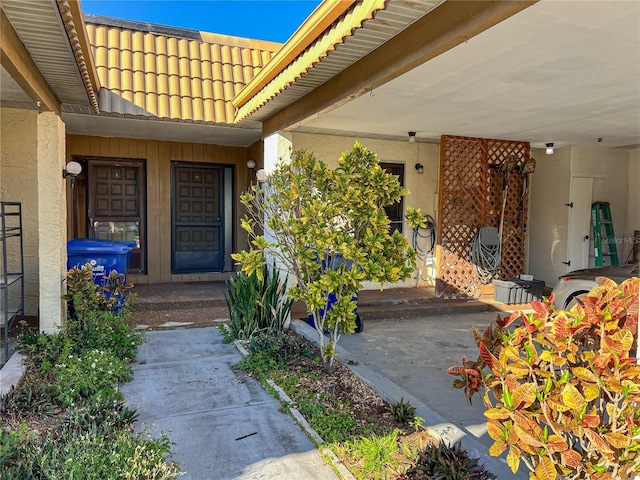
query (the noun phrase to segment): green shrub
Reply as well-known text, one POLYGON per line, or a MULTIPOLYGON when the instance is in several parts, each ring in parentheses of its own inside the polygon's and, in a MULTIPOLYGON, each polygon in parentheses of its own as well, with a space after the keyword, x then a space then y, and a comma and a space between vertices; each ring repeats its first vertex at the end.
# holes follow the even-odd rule
POLYGON ((114 356, 124 361, 131 361, 136 357, 137 348, 143 341, 143 333, 131 331, 128 321, 129 313, 123 312, 118 313, 99 311, 85 312, 83 321, 70 317, 65 324, 64 331, 74 344, 82 349, 94 349, 111 352, 114 356))
POLYGON ((489 452, 496 456, 506 453, 506 461, 514 473, 524 464, 531 470, 530 479, 551 480, 563 475, 567 479, 611 480, 631 478, 640 471, 640 445, 637 440, 640 433, 640 368, 632 354, 637 345, 639 277, 631 278, 618 285, 611 280, 601 277, 597 286, 569 311, 556 310, 551 299, 532 303, 533 313, 518 312, 475 334, 480 353, 476 362, 463 358, 463 365, 450 368, 448 373, 460 377, 453 382, 455 387, 463 389, 468 399, 482 390, 489 436, 495 441, 489 452))
POLYGON ((62 405, 73 405, 78 402, 100 398, 105 399, 120 399, 121 395, 116 389, 117 383, 131 380, 131 370, 125 362, 114 356, 109 352, 94 349, 83 352, 79 355, 70 354, 66 359, 60 359, 61 363, 55 365, 56 383, 58 390, 58 399, 62 405))
POLYGON ((228 341, 236 339, 247 340, 259 331, 278 332, 282 330, 290 314, 292 302, 286 295, 288 278, 281 279, 280 271, 274 268, 270 270, 265 264, 260 275, 255 272, 250 275, 240 273, 235 279, 231 278, 226 282, 227 292, 225 296, 229 310, 230 318, 225 337, 228 341))
POLYGON ((406 402, 402 396, 398 403, 392 405, 391 408, 392 413, 397 421, 403 423, 410 423, 414 421, 416 410, 407 400, 406 402))
POLYGON ((415 465, 408 470, 402 478, 409 479, 467 480, 486 480, 495 479, 496 477, 485 470, 483 465, 479 464, 478 459, 471 459, 459 443, 449 446, 442 439, 438 445, 430 445, 420 451, 418 459, 415 465))
POLYGON ((0 432, 0 471, 2 480, 69 480, 82 479, 119 480, 123 479, 166 480, 175 478, 179 473, 177 464, 166 462, 164 456, 169 453, 171 443, 163 433, 160 438, 153 438, 146 433, 130 434, 138 413, 125 407, 117 388, 117 383, 131 380, 130 360, 134 358, 142 338, 141 334, 132 332, 128 322, 130 305, 134 297, 125 293, 131 286, 124 283, 124 276, 111 272, 104 288, 94 285, 90 266, 70 270, 67 275, 68 292, 65 298, 71 302, 71 315, 59 334, 27 333, 20 336, 20 350, 27 355, 27 372, 23 383, 0 399, 0 416, 10 421, 0 432), (40 420, 61 406, 64 412, 53 427, 37 425, 30 427, 26 422, 37 413, 40 420), (15 425, 24 418, 24 427, 15 425))

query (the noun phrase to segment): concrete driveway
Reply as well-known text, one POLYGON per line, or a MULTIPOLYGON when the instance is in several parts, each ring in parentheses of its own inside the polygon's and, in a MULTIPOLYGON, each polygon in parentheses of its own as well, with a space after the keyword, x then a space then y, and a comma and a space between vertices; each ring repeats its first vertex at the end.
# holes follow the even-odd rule
POLYGON ((367 322, 365 329, 361 334, 347 335, 341 337, 339 344, 363 364, 380 373, 460 428, 475 437, 488 447, 493 443, 487 434, 483 403, 480 397, 476 397, 471 407, 467 401, 462 391, 452 388, 453 377, 446 372, 449 366, 460 365, 462 356, 475 360, 479 354, 471 333, 473 326, 481 330, 487 327, 497 314, 486 312, 480 313, 436 316, 425 318, 394 320, 378 320, 367 322))
MULTIPOLYGON (((425 425, 450 443, 460 441, 471 457, 480 458, 487 469, 502 479, 528 479, 528 472, 522 467, 520 472, 514 475, 506 464, 505 459, 492 457, 487 453, 493 442, 487 433, 482 401, 479 396, 471 407, 467 402, 463 392, 452 388, 453 377, 447 374, 447 369, 453 365, 459 365, 463 355, 476 360, 478 351, 472 336, 472 328, 485 329, 498 314, 494 312, 448 314, 402 319, 402 305, 394 315, 399 319, 388 319, 367 321, 363 333, 342 336, 338 343, 337 358, 354 371, 377 391, 390 403, 397 403, 402 397, 418 408, 416 414, 425 420, 425 425)), ((314 340, 317 335, 315 330, 304 322, 296 319, 292 327, 309 338, 314 340)))

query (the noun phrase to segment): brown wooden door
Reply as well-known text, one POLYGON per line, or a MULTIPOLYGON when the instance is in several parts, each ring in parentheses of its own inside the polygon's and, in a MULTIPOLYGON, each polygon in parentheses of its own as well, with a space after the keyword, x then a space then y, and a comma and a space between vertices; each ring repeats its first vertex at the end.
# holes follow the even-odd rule
POLYGON ((135 160, 104 160, 88 159, 88 237, 96 239, 137 242, 132 252, 129 268, 129 273, 145 273, 146 268, 145 239, 145 217, 146 207, 144 191, 144 162, 135 160))
MULTIPOLYGON (((390 234, 397 230, 402 233, 403 229, 404 217, 403 213, 404 209, 404 197, 401 197, 400 201, 388 206, 384 207, 384 209, 390 221, 390 234)), ((381 161, 380 166, 388 173, 397 176, 401 186, 404 186, 404 165, 395 163, 382 163, 381 161)))
POLYGON ((172 258, 172 273, 211 272, 222 271, 224 266, 224 228, 223 187, 223 168, 217 166, 189 165, 173 163, 173 182, 172 243, 173 247, 172 258))

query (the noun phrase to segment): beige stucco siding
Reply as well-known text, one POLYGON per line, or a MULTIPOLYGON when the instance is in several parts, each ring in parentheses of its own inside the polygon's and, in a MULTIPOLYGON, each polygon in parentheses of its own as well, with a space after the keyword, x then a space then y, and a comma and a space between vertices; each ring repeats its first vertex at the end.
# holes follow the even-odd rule
POLYGON ((66 290, 65 280, 66 266, 66 244, 67 240, 66 223, 66 197, 65 182, 62 178, 62 173, 65 163, 65 126, 60 117, 52 112, 43 112, 37 116, 37 184, 39 243, 38 247, 39 257, 39 282, 40 330, 49 333, 55 333, 63 324, 66 318, 66 303, 61 299, 66 290))
MULTIPOLYGON (((571 202, 571 178, 584 177, 593 179, 592 202, 601 201, 610 202, 615 231, 618 242, 618 250, 620 262, 624 262, 631 248, 630 241, 625 241, 637 227, 640 204, 637 191, 640 182, 637 161, 633 159, 637 152, 619 148, 589 147, 566 147, 556 149, 554 155, 545 155, 543 151, 536 151, 532 153, 537 160, 537 168, 531 179, 530 218, 529 231, 529 252, 528 271, 536 278, 543 279, 550 286, 554 285, 559 275, 564 274, 573 268, 562 263, 569 258, 569 224, 570 208, 564 205, 571 202)), ((589 266, 594 264, 592 246, 589 266)))
MULTIPOLYGON (((0 108, 0 194, 1 201, 21 202, 23 215, 24 264, 25 272, 25 314, 29 316, 38 316, 39 292, 39 240, 38 217, 37 156, 37 145, 38 111, 26 110, 0 108)), ((8 252, 9 261, 17 261, 18 253, 15 248, 17 244, 13 241, 11 248, 8 252)), ((59 178, 61 184, 63 179, 59 178)))
POLYGON ((625 256, 632 247, 633 235, 634 231, 640 231, 640 148, 635 148, 629 152, 629 156, 628 179, 629 183, 628 196, 628 208, 627 231, 625 237, 625 256))
MULTIPOLYGON (((234 201, 234 252, 246 245, 246 236, 239 226, 238 218, 242 211, 238 199, 241 192, 247 189, 249 182, 249 174, 246 164, 249 155, 247 148, 199 144, 116 138, 69 135, 67 139, 67 157, 81 156, 146 160, 147 230, 147 275, 131 275, 130 279, 135 283, 179 282, 184 281, 212 281, 225 279, 229 275, 213 273, 173 275, 171 271, 171 161, 211 163, 235 166, 234 201)), ((251 149, 252 155, 260 153, 260 147, 251 149)), ((259 166, 262 158, 254 158, 259 166)), ((80 236, 84 236, 81 229, 80 236)))

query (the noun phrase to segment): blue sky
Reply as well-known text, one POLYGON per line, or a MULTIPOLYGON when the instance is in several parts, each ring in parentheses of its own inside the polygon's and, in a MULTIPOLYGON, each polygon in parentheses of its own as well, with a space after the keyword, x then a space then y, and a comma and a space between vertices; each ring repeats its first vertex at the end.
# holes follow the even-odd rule
POLYGON ((166 0, 81 0, 82 9, 84 13, 120 18, 217 33, 278 42, 285 42, 321 2, 317 0, 181 0, 174 1, 166 0))

